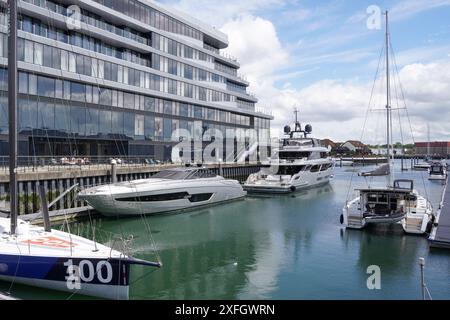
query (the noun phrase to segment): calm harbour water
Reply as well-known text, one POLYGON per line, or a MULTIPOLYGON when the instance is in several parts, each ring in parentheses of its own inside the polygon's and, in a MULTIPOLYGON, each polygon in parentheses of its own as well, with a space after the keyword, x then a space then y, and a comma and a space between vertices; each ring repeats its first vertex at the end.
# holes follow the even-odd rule
MULTIPOLYGON (((148 268, 136 266, 132 268, 130 295, 132 299, 421 299, 419 257, 426 258, 425 279, 433 299, 450 299, 450 250, 430 249, 426 237, 405 235, 399 226, 388 226, 358 230, 344 230, 338 221, 350 186, 349 182, 353 170, 364 170, 370 167, 336 167, 334 179, 329 185, 285 196, 263 197, 249 197, 244 200, 209 208, 177 214, 148 217, 154 240, 164 266, 150 273, 148 268), (368 290, 366 286, 367 275, 366 270, 369 265, 378 265, 381 269, 381 290, 368 290)), ((154 261, 155 255, 141 218, 111 219, 99 218, 94 222, 103 230, 134 235, 134 255, 154 261)), ((425 196, 425 190, 434 207, 438 207, 443 187, 441 183, 428 181, 426 172, 409 171, 397 174, 397 178, 414 178, 417 189, 425 196)), ((69 294, 14 285, 12 293, 20 298, 65 299, 69 294)), ((365 185, 365 179, 354 174, 352 188, 365 185)), ((0 289, 8 288, 8 284, 2 283, 0 289)), ((376 178, 383 185, 384 178, 376 178)))

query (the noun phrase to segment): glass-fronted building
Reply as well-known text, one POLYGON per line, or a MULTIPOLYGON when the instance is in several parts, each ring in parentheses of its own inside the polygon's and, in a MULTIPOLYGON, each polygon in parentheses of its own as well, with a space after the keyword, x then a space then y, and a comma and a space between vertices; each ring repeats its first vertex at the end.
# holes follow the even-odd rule
MULTIPOLYGON (((18 48, 19 90, 18 109, 19 151, 21 155, 51 156, 66 155, 106 156, 111 155, 149 156, 162 160, 169 159, 171 146, 177 143, 171 133, 178 128, 186 129, 194 137, 211 128, 223 131, 234 129, 269 129, 271 116, 254 110, 257 99, 247 92, 248 82, 238 75, 239 62, 220 53, 228 44, 227 36, 219 31, 183 14, 173 12, 151 2, 143 0, 19 0, 18 48)), ((7 96, 7 13, 5 1, 0 2, 0 156, 7 154, 8 117, 7 96)))

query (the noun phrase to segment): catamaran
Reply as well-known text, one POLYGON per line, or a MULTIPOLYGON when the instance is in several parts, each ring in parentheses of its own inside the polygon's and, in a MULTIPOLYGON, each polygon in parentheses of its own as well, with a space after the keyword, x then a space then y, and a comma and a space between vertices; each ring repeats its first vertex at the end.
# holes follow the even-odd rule
POLYGON ((386 166, 364 174, 364 176, 370 176, 387 175, 387 183, 386 187, 371 187, 356 189, 359 194, 356 198, 346 203, 343 209, 343 213, 340 219, 342 224, 348 228, 361 229, 370 224, 389 223, 400 223, 405 233, 422 234, 429 232, 434 219, 431 203, 414 188, 414 184, 412 180, 393 180, 393 157, 391 157, 392 140, 390 80, 389 76, 389 44, 388 21, 388 13, 386 10, 386 83, 387 87, 386 94, 387 99, 386 104, 387 138, 387 158, 388 162, 386 166))
POLYGON ((430 164, 429 172, 429 176, 428 179, 431 180, 446 180, 448 175, 447 168, 447 164, 443 161, 435 161, 430 164))
MULTIPOLYGON (((16 52, 17 30, 17 0, 10 0, 8 4, 10 9, 8 67, 9 139, 10 200, 10 214, 9 218, 0 217, 0 280, 68 292, 72 295, 79 294, 111 299, 129 299, 129 288, 130 266, 135 264, 156 267, 161 267, 161 262, 150 262, 135 258, 96 242, 70 233, 52 229, 48 222, 44 227, 32 225, 18 218, 17 170, 17 65, 16 52)), ((49 221, 45 200, 42 204, 42 211, 49 221)))
POLYGON ((285 137, 281 140, 282 144, 267 164, 263 165, 260 171, 249 176, 244 185, 244 189, 251 193, 290 193, 301 189, 314 187, 328 183, 333 175, 334 162, 329 155, 331 149, 323 146, 319 139, 308 137, 312 130, 311 124, 306 125, 303 131, 297 117, 298 110, 295 110, 295 126, 293 131, 287 124, 284 129, 285 137))

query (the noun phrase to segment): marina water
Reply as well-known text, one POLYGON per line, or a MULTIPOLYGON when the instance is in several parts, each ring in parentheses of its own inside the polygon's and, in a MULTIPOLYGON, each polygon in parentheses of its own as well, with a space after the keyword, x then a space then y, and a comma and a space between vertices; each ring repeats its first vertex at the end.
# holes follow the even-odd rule
MULTIPOLYGON (((345 200, 353 197, 352 191, 355 187, 367 185, 364 179, 355 173, 372 167, 336 167, 334 178, 329 185, 282 196, 269 197, 265 196, 253 197, 219 206, 163 216, 153 216, 147 218, 152 230, 152 235, 164 266, 150 273, 146 267, 133 267, 130 290, 130 299, 421 299, 419 257, 425 257, 425 280, 433 299, 448 299, 450 292, 450 250, 429 249, 427 238, 421 236, 405 235, 400 225, 370 227, 363 230, 345 230, 338 222, 345 200), (367 268, 372 265, 380 266, 381 273, 381 289, 368 290, 367 285, 367 268)), ((140 258, 154 259, 155 253, 141 218, 124 218, 120 219, 99 217, 94 220, 97 227, 107 231, 134 235, 133 255, 140 258)), ((443 188, 441 182, 428 182, 426 171, 410 171, 398 172, 396 178, 415 179, 415 187, 430 199, 434 208, 438 207, 443 188)), ((11 293, 19 298, 34 299, 66 299, 68 294, 14 284, 11 293)), ((9 283, 0 282, 0 289, 5 290, 9 288, 9 283)), ((70 226, 74 229, 87 222, 75 222, 70 226)), ((381 186, 385 183, 385 177, 378 177, 381 186)), ((72 299, 87 299, 75 295, 72 299)), ((395 164, 399 169, 399 159, 395 164)))

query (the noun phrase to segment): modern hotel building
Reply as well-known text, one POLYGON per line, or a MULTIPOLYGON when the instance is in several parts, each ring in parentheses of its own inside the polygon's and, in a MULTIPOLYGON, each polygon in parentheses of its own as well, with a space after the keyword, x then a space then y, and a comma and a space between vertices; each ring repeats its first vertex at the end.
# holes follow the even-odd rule
MULTIPOLYGON (((271 116, 255 109, 256 98, 247 92, 248 82, 238 75, 239 63, 234 59, 223 55, 220 50, 228 46, 227 36, 219 31, 181 13, 166 9, 152 2, 143 0, 19 0, 18 4, 19 12, 18 39, 19 94, 18 105, 19 154, 34 156, 60 155, 101 156, 115 155, 146 156, 164 160, 170 157, 171 146, 178 142, 170 136, 177 127, 187 129, 193 136, 200 135, 209 128, 220 129, 223 133, 227 129, 269 129, 271 116)), ((0 156, 7 154, 8 147, 7 86, 7 18, 6 1, 2 0, 0 12, 0 156)))

